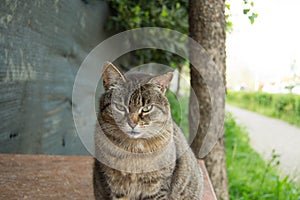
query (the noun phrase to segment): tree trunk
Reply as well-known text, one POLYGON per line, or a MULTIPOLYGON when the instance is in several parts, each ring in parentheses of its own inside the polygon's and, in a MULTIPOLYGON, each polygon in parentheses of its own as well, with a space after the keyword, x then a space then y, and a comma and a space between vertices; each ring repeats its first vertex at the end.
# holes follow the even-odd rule
MULTIPOLYGON (((201 1, 195 0, 189 0, 189 26, 190 36, 200 44, 208 53, 213 61, 215 62, 217 69, 225 81, 225 72, 226 66, 225 62, 226 56, 225 49, 226 27, 224 9, 225 4, 224 0, 205 0, 201 1)), ((193 119, 196 112, 200 113, 200 123, 197 132, 197 134, 192 143, 192 148, 196 155, 200 156, 199 152, 202 145, 205 141, 204 139, 207 133, 211 118, 211 107, 212 109, 211 98, 206 83, 201 75, 195 67, 191 65, 191 86, 197 96, 193 98, 191 94, 190 105, 190 123, 194 123, 193 119), (195 111, 195 102, 198 101, 199 107, 195 111)), ((223 129, 221 134, 217 133, 216 143, 212 150, 205 158, 206 166, 218 199, 229 200, 226 167, 224 136, 223 129)), ((197 53, 191 49, 190 54, 191 62, 200 65, 204 62, 196 56, 197 53)), ((218 105, 224 113, 225 99, 225 92, 221 92, 218 105)), ((210 66, 203 68, 209 74, 213 75, 212 68, 210 66)), ((209 77, 212 79, 215 77, 209 77)), ((218 90, 213 92, 219 92, 218 90)), ((224 121, 223 117, 222 124, 224 121)))

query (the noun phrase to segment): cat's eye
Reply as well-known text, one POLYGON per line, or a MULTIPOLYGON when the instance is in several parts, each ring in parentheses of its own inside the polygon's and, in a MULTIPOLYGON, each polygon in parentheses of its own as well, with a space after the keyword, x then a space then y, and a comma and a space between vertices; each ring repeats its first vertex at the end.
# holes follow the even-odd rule
POLYGON ((126 109, 123 105, 117 104, 115 104, 115 106, 118 110, 123 112, 127 110, 126 109))
POLYGON ((142 108, 142 112, 146 113, 151 111, 153 107, 152 105, 148 105, 150 106, 145 106, 142 108))

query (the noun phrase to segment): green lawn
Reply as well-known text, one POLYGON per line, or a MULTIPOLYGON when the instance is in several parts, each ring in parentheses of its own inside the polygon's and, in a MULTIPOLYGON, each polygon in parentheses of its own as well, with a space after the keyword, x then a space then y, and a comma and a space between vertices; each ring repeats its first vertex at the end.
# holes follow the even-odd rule
POLYGON ((226 114, 226 128, 226 148, 227 170, 228 174, 230 198, 233 200, 252 200, 256 199, 285 200, 300 200, 300 186, 290 181, 288 176, 281 180, 276 169, 276 165, 280 164, 278 160, 278 156, 274 153, 270 161, 266 162, 261 158, 259 154, 252 149, 249 144, 249 139, 247 133, 242 127, 238 126, 233 118, 230 114, 226 114))
MULTIPOLYGON (((271 200, 300 200, 300 186, 290 181, 289 176, 281 179, 277 170, 276 169, 276 165, 280 164, 278 161, 278 156, 274 152, 272 159, 266 163, 260 155, 251 148, 247 132, 242 127, 238 126, 232 116, 227 112, 225 122, 225 135, 226 149, 227 169, 229 184, 230 200, 258 200, 262 199, 271 200)), ((166 93, 171 104, 172 114, 175 121, 180 124, 185 134, 188 133, 188 97, 182 98, 180 103, 173 93, 166 93)))
POLYGON ((290 94, 271 94, 260 92, 233 92, 231 91, 227 93, 226 100, 228 104, 247 109, 264 115, 282 120, 300 127, 300 95, 290 94))

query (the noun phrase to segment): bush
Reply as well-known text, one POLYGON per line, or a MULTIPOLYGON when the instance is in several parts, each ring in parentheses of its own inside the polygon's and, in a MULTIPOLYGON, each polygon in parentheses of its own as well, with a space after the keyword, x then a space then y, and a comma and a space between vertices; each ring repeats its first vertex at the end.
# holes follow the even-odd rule
POLYGON ((167 91, 166 95, 170 103, 171 113, 172 113, 172 117, 177 124, 179 125, 182 130, 184 134, 187 139, 189 138, 189 133, 188 114, 188 110, 189 98, 188 96, 184 97, 179 97, 179 99, 177 99, 176 95, 170 91, 167 91))
POLYGON ((271 94, 260 92, 228 92, 227 97, 227 102, 230 104, 264 114, 268 116, 276 118, 281 119, 295 125, 300 126, 300 96, 291 94, 271 94))
MULTIPOLYGON (((111 12, 105 27, 108 31, 116 33, 136 28, 149 27, 157 27, 166 28, 178 31, 184 34, 188 33, 188 0, 179 0, 175 1, 171 0, 162 0, 158 1, 154 0, 150 0, 146 2, 143 0, 106 0, 110 8, 111 12)), ((130 55, 134 58, 130 60, 130 65, 138 65, 150 62, 155 62, 168 65, 169 66, 175 65, 176 66, 185 62, 185 60, 179 56, 170 52, 157 49, 142 49, 133 51, 130 55)), ((180 48, 166 40, 162 40, 160 44, 167 48, 180 48)), ((187 38, 181 37, 175 37, 170 35, 173 41, 183 42, 187 38)), ((154 45, 157 40, 158 35, 153 35, 154 45)), ((147 41, 148 45, 151 41, 147 41)), ((177 50, 182 50, 182 48, 177 50)))

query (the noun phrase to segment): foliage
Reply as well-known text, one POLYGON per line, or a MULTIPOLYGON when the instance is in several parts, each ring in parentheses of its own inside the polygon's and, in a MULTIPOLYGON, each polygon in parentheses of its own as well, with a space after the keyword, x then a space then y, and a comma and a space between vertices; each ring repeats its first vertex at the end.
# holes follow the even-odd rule
POLYGON ((251 110, 265 115, 283 120, 295 125, 300 126, 300 96, 292 94, 271 94, 260 92, 228 92, 227 97, 227 102, 236 106, 251 110))
POLYGON ((254 3, 253 1, 249 2, 248 0, 243 0, 244 2, 245 8, 244 6, 243 13, 243 14, 247 16, 250 21, 251 24, 253 24, 255 20, 258 16, 258 14, 254 12, 253 11, 254 3))
MULTIPOLYGON (((188 0, 179 0, 175 1, 169 0, 150 0, 146 3, 142 0, 107 0, 111 11, 111 15, 106 25, 106 29, 115 33, 136 28, 145 27, 161 27, 179 31, 184 34, 188 34, 188 0)), ((145 49, 143 50, 138 50, 134 52, 131 61, 133 65, 143 64, 149 62, 156 62, 169 65, 177 66, 185 61, 181 58, 172 54, 172 53, 154 49, 145 49)), ((245 5, 243 12, 250 20, 252 24, 257 16, 252 10, 254 3, 243 0, 245 5)), ((230 19, 230 4, 226 4, 226 29, 229 33, 232 29, 233 25, 230 19)), ((183 38, 178 38, 176 39, 180 40, 183 38)))
POLYGON ((226 27, 226 31, 230 33, 231 32, 233 31, 233 24, 231 20, 230 19, 231 15, 230 12, 230 8, 231 8, 230 4, 226 3, 225 4, 225 11, 226 27))
MULTIPOLYGON (((243 13, 249 20, 251 24, 254 24, 255 21, 258 16, 258 14, 252 10, 254 10, 254 3, 253 1, 243 0, 244 4, 243 13)), ((231 16, 230 9, 231 9, 230 2, 226 1, 225 5, 225 9, 226 27, 226 31, 230 33, 231 32, 233 31, 233 24, 231 20, 231 16)))
POLYGON ((170 105, 172 116, 175 122, 179 125, 183 132, 186 137, 187 139, 188 137, 189 130, 188 119, 188 108, 189 100, 187 96, 179 99, 177 99, 175 94, 170 91, 167 91, 166 95, 170 103, 170 105))
MULTIPOLYGON (((166 28, 179 31, 184 34, 188 34, 188 11, 187 13, 188 1, 186 0, 180 0, 176 1, 168 0, 160 0, 156 1, 152 0, 146 2, 142 0, 108 0, 112 15, 109 19, 108 23, 106 24, 106 28, 110 31, 119 32, 136 28, 145 27, 159 27, 166 28)), ((156 62, 164 64, 176 66, 181 63, 186 62, 182 58, 171 53, 156 49, 146 49, 133 52, 133 57, 136 59, 132 59, 133 64, 137 65, 142 64, 149 62, 156 62)), ((179 41, 184 38, 174 38, 179 41)), ((167 42, 166 40, 167 45, 174 45, 167 42)), ((153 36, 154 40, 157 36, 153 36)))
POLYGON ((297 187, 297 184, 291 181, 288 176, 280 178, 276 169, 276 166, 280 164, 278 160, 279 155, 277 155, 274 151, 270 160, 266 162, 262 159, 258 153, 253 150, 249 144, 249 138, 246 131, 241 127, 237 125, 231 114, 227 113, 225 124, 225 132, 227 169, 229 184, 230 199, 235 200, 271 199, 269 200, 278 199, 300 199, 300 192, 297 187))
POLYGON ((121 31, 142 27, 152 27, 154 26, 167 28, 176 30, 183 33, 187 33, 188 29, 188 15, 187 11, 188 1, 186 0, 180 0, 176 1, 168 0, 160 0, 156 1, 152 0, 146 2, 142 0, 108 0, 109 4, 112 11, 112 15, 107 25, 108 30, 121 31))

